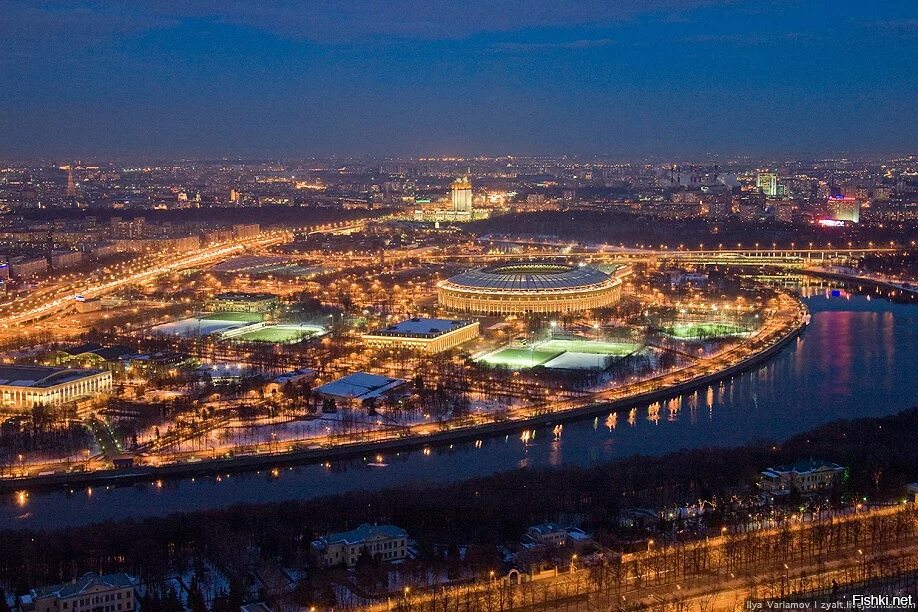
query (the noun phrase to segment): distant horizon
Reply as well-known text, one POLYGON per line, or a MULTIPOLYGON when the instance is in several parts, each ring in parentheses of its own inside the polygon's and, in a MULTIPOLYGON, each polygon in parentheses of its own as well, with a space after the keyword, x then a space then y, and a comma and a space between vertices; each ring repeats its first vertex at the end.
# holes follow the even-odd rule
POLYGON ((116 2, 112 0, 6 0, 0 32, 0 156, 22 158, 164 159, 191 158, 415 155, 469 155, 473 152, 525 152, 552 157, 567 154, 642 157, 697 158, 712 154, 761 157, 812 157, 912 150, 918 142, 918 3, 899 0, 863 3, 852 0, 765 3, 746 0, 583 0, 572 4, 548 0, 470 0, 461 4, 432 0, 333 0, 310 4, 289 0, 264 3, 230 0, 116 2))
POLYGON ((323 154, 207 155, 194 156, 178 155, 123 155, 115 156, 101 155, 49 155, 19 156, 0 154, 0 163, 25 164, 53 164, 74 163, 79 164, 184 163, 289 163, 312 160, 327 160, 358 161, 362 159, 373 161, 437 162, 487 160, 510 158, 524 160, 555 160, 568 159, 605 161, 616 163, 708 164, 753 162, 792 163, 847 160, 856 162, 879 161, 897 158, 918 157, 918 149, 911 151, 816 152, 808 154, 800 152, 783 155, 766 153, 758 154, 700 153, 696 155, 686 154, 667 154, 639 155, 591 153, 512 153, 490 154, 483 153, 435 155, 429 154, 359 154, 337 153, 323 154))

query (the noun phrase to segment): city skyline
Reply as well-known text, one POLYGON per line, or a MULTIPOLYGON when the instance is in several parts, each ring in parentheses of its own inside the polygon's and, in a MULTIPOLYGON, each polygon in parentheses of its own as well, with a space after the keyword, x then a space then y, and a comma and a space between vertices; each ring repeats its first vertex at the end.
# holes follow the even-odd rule
POLYGON ((455 6, 405 1, 380 7, 364 3, 333 3, 307 9, 284 1, 262 10, 236 2, 182 4, 174 3, 7 3, 2 31, 0 153, 3 157, 131 158, 350 155, 598 154, 620 156, 811 155, 908 152, 918 133, 913 121, 918 81, 911 68, 918 49, 916 10, 907 2, 886 2, 868 7, 852 2, 762 6, 741 2, 582 3, 564 8, 548 2, 497 2, 455 6))
POLYGON ((0 612, 402 612, 552 610, 571 612, 735 612, 755 609, 915 609, 918 596, 918 162, 918 3, 901 0, 642 0, 0 0, 0 612))

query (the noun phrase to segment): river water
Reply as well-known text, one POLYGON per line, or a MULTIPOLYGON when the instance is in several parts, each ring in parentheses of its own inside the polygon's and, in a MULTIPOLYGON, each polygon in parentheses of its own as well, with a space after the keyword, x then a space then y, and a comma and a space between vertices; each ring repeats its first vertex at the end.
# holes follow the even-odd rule
POLYGON ((221 507, 242 502, 272 502, 315 497, 358 489, 373 489, 404 484, 449 482, 527 466, 585 465, 638 454, 660 454, 684 448, 738 445, 758 439, 779 440, 835 419, 887 415, 918 404, 918 305, 897 304, 875 297, 828 291, 805 299, 814 317, 803 336, 764 366, 707 391, 688 395, 660 406, 657 419, 650 418, 647 407, 640 408, 632 424, 623 412, 614 422, 605 415, 565 424, 559 434, 546 427, 529 436, 519 434, 443 447, 340 462, 226 475, 169 480, 157 485, 153 483, 7 494, 0 498, 0 528, 52 528, 221 507), (385 467, 366 465, 381 462, 385 467))

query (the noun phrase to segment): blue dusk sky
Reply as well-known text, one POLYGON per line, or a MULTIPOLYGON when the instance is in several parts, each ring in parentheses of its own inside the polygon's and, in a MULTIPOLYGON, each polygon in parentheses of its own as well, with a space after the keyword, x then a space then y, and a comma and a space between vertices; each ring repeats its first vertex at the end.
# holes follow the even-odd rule
POLYGON ((348 155, 603 154, 625 157, 656 155, 806 155, 914 152, 918 133, 918 1, 764 1, 646 0, 637 2, 536 0, 385 0, 363 1, 181 0, 85 1, 0 0, 0 157, 175 157, 348 155))

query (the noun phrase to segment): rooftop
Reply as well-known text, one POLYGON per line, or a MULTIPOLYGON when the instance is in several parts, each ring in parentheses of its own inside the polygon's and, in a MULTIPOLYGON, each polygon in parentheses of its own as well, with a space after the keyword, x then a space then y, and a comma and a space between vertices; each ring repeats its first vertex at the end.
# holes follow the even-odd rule
POLYGON ((277 299, 276 295, 269 293, 245 292, 226 292, 215 295, 213 299, 225 301, 267 301, 277 299))
POLYGON ((474 324, 473 322, 462 320, 456 320, 429 318, 412 318, 373 332, 368 335, 377 336, 393 336, 433 338, 466 326, 474 324))
POLYGON ((791 474, 789 473, 803 474, 812 473, 818 471, 835 471, 845 469, 840 465, 828 461, 808 459, 810 460, 802 460, 790 465, 775 466, 769 468, 764 472, 771 472, 777 474, 791 474))
POLYGON ((114 361, 126 356, 133 355, 136 353, 132 348, 120 345, 109 346, 105 346, 94 343, 87 343, 77 346, 63 349, 64 352, 74 357, 91 354, 96 355, 107 361, 114 361))
POLYGON ((0 365, 0 385, 36 388, 46 388, 102 373, 100 370, 59 368, 46 366, 0 365))
POLYGON ((505 291, 523 291, 572 289, 609 283, 612 279, 609 274, 589 266, 574 266, 556 263, 533 262, 508 264, 470 270, 459 274, 445 281, 446 285, 479 289, 489 289, 505 291))
POLYGON ((90 572, 73 582, 65 583, 37 589, 33 589, 32 594, 33 598, 52 597, 63 598, 78 594, 95 585, 101 585, 113 588, 130 588, 134 586, 133 578, 124 573, 101 575, 90 572))
POLYGON ((326 544, 335 543, 353 544, 367 541, 372 538, 380 537, 391 538, 407 537, 406 531, 394 525, 372 525, 364 523, 357 528, 349 531, 330 534, 317 540, 326 544))
POLYGON ((404 379, 391 378, 359 371, 317 387, 315 391, 321 394, 338 397, 364 400, 378 397, 406 383, 404 379))

